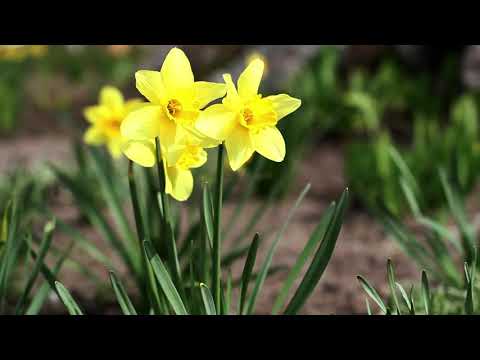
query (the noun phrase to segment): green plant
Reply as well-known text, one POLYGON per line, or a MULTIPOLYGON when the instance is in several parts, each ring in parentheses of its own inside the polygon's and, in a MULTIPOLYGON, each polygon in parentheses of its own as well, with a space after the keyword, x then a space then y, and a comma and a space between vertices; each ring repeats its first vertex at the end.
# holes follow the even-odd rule
POLYGON ((25 208, 23 206, 28 200, 28 191, 20 191, 14 193, 11 200, 9 200, 2 214, 0 226, 0 313, 4 314, 29 315, 34 315, 40 312, 52 289, 53 280, 65 264, 73 261, 68 259, 75 245, 72 241, 64 250, 53 244, 53 234, 55 227, 55 221, 50 221, 45 225, 42 236, 38 238, 34 235, 30 225, 24 217, 25 208), (48 254, 53 263, 53 267, 49 268, 45 263, 48 254), (39 283, 41 274, 46 280, 45 284, 39 283))
POLYGON ((365 301, 368 315, 373 315, 375 310, 372 310, 371 302, 375 304, 383 315, 408 315, 412 316, 417 315, 472 315, 476 314, 476 299, 478 295, 478 290, 476 287, 476 267, 470 267, 466 262, 464 266, 465 290, 453 292, 441 285, 432 287, 426 271, 422 271, 420 283, 411 285, 409 292, 397 281, 392 260, 387 260, 387 278, 389 290, 389 295, 387 299, 383 299, 375 287, 370 284, 370 282, 360 275, 356 278, 367 295, 365 301))
MULTIPOLYGON (((195 208, 190 206, 188 220, 184 223, 181 209, 159 190, 165 187, 159 182, 163 177, 163 168, 153 169, 142 168, 138 173, 130 161, 127 175, 117 166, 106 152, 98 149, 78 147, 79 175, 68 173, 58 167, 53 167, 58 179, 72 194, 79 209, 102 236, 123 262, 135 281, 136 291, 129 291, 118 277, 118 271, 107 256, 71 226, 59 220, 58 229, 76 239, 79 248, 83 249, 109 269, 113 291, 124 314, 157 314, 225 314, 229 313, 252 314, 266 278, 279 269, 272 266, 275 251, 294 213, 309 190, 309 185, 302 192, 283 225, 278 231, 258 272, 254 272, 258 247, 266 237, 253 234, 252 230, 272 201, 264 201, 251 216, 246 225, 234 238, 234 248, 227 252, 221 252, 223 240, 236 224, 246 202, 252 195, 257 177, 251 177, 231 217, 222 228, 220 220, 222 199, 217 195, 221 192, 226 200, 232 195, 234 186, 239 179, 234 177, 227 181, 224 192, 221 181, 224 163, 222 157, 218 157, 216 186, 212 194, 207 183, 203 184, 202 191, 194 196, 199 201, 195 208), (230 269, 233 263, 247 256, 243 273, 240 279, 232 279, 230 269), (102 204, 108 208, 115 226, 101 212, 86 179, 90 179, 102 204), (124 194, 130 194, 135 227, 132 227, 123 206, 124 194), (236 310, 231 309, 233 289, 239 287, 241 295, 236 310), (253 290, 249 293, 249 284, 254 282, 253 290), (254 242, 245 244, 254 235, 254 242), (187 225, 186 230, 181 230, 182 224, 187 225), (122 179, 129 180, 127 185, 122 179)), ((334 250, 346 206, 348 192, 344 193, 338 204, 332 204, 314 232, 280 292, 272 312, 294 314, 300 310, 322 275, 334 250), (293 284, 311 257, 311 263, 300 285, 288 304, 293 284)), ((73 306, 74 300, 65 288, 57 284, 55 288, 61 292, 62 300, 71 314, 79 314, 80 307, 73 306)))
MULTIPOLYGON (((457 186, 453 185, 447 171, 443 168, 435 175, 441 185, 442 200, 449 210, 441 208, 430 216, 425 205, 423 187, 419 183, 405 162, 398 153, 393 153, 397 165, 398 175, 399 193, 409 210, 416 225, 416 229, 406 225, 399 216, 393 213, 387 208, 375 211, 376 216, 382 223, 386 231, 396 242, 405 253, 421 268, 426 270, 436 286, 434 307, 437 313, 461 313, 464 309, 465 293, 470 292, 472 298, 478 295, 478 285, 475 279, 475 272, 478 266, 477 251, 478 225, 469 219, 464 203, 464 199, 460 194, 457 186), (455 227, 448 226, 449 220, 454 220, 455 227)), ((434 184, 436 180, 432 177, 430 183, 434 184)))
MULTIPOLYGON (((161 257, 157 254, 149 241, 145 241, 143 245, 148 262, 148 267, 155 277, 152 287, 155 291, 150 295, 152 307, 147 313, 185 315, 189 314, 206 315, 228 315, 232 314, 245 315, 254 313, 256 303, 271 265, 272 257, 286 226, 283 226, 270 248, 258 274, 252 272, 256 259, 260 236, 256 234, 249 248, 241 280, 233 282, 231 276, 223 277, 220 287, 220 302, 215 303, 211 284, 210 288, 202 280, 202 275, 196 276, 194 269, 207 267, 208 259, 213 259, 213 249, 203 254, 205 258, 193 256, 189 258, 189 265, 191 272, 183 280, 175 279, 175 271, 168 267, 168 261, 162 261, 161 257), (232 287, 239 286, 241 294, 236 307, 232 307, 232 287), (255 283, 253 290, 248 295, 248 289, 251 282, 255 283)), ((338 204, 332 204, 312 235, 308 244, 300 255, 278 295, 271 314, 278 314, 281 310, 286 315, 292 315, 297 314, 305 303, 320 279, 332 255, 339 234, 347 200, 346 191, 338 204), (300 284, 289 301, 287 301, 293 286, 293 282, 297 279, 309 258, 313 258, 300 284)), ((134 306, 123 285, 116 275, 111 270, 110 277, 113 289, 120 307, 124 315, 135 315, 139 313, 134 306)), ((83 315, 81 308, 61 284, 56 284, 62 291, 62 301, 71 315, 83 315)), ((208 283, 210 279, 208 273, 214 269, 210 267, 206 272, 203 279, 208 283)), ((294 209, 298 207, 308 188, 308 186, 300 196, 294 209)), ((206 220, 204 226, 208 226, 206 220)))
POLYGON ((406 209, 401 190, 401 185, 397 180, 402 168, 407 168, 422 190, 418 200, 422 207, 428 210, 437 208, 443 204, 442 187, 440 180, 436 174, 438 167, 444 168, 451 182, 458 190, 462 196, 469 194, 477 181, 480 156, 479 148, 478 119, 478 112, 475 98, 471 95, 464 95, 458 99, 451 109, 450 122, 446 127, 442 127, 438 121, 418 114, 414 119, 413 136, 412 144, 405 146, 398 146, 394 144, 388 132, 382 132, 374 141, 357 142, 350 145, 347 150, 346 159, 346 175, 353 190, 369 208, 374 210, 383 207, 398 215, 404 213, 406 209))

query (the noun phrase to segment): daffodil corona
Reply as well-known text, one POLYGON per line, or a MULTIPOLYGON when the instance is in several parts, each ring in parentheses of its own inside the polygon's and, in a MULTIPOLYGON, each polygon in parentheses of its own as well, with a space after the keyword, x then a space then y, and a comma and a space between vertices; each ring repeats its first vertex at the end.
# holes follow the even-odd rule
POLYGON ((106 145, 113 157, 119 157, 121 154, 121 145, 124 140, 121 135, 120 130, 121 124, 129 113, 142 107, 145 104, 139 99, 134 99, 127 101, 124 100, 123 96, 119 90, 110 86, 106 86, 101 90, 99 98, 99 104, 94 106, 87 107, 84 112, 84 116, 91 125, 84 135, 84 140, 87 144, 94 145, 106 145))
POLYGON ((238 92, 229 74, 223 75, 227 86, 227 93, 222 104, 217 104, 208 108, 201 114, 200 118, 196 123, 196 129, 203 134, 219 141, 225 141, 230 167, 235 171, 244 165, 252 156, 256 152, 273 161, 280 162, 284 160, 286 152, 284 139, 277 127, 278 122, 286 116, 297 110, 301 105, 301 101, 285 94, 263 97, 258 93, 259 87, 264 71, 264 62, 258 58, 253 60, 239 78, 237 83, 238 92))

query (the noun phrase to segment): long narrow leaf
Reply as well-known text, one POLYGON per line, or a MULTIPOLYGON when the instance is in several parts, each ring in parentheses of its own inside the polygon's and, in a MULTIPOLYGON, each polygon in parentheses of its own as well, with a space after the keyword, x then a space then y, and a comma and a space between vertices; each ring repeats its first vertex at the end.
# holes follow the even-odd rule
POLYGON ((304 189, 296 201, 294 207, 290 211, 282 227, 278 233, 276 238, 272 244, 265 259, 261 269, 251 296, 248 303, 247 310, 247 314, 252 314, 255 308, 255 305, 260 291, 261 291, 269 269, 271 265, 275 251, 287 228, 294 214, 299 207, 304 198, 310 189, 311 185, 309 183, 304 189))
POLYGON ((138 315, 122 283, 117 277, 113 271, 109 271, 109 275, 111 283, 115 293, 120 306, 125 316, 126 315, 138 315))
POLYGON ((277 297, 273 306, 272 314, 277 314, 281 309, 283 307, 295 280, 296 280, 308 259, 312 254, 319 242, 323 239, 329 225, 336 209, 336 204, 332 203, 329 207, 314 231, 306 245, 297 259, 296 263, 292 268, 279 292, 277 297))

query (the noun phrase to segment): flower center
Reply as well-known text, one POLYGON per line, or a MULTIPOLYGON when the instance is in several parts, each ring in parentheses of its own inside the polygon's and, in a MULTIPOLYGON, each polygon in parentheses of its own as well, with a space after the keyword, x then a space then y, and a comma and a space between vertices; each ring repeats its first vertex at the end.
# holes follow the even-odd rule
POLYGON ((247 127, 251 126, 254 120, 254 116, 253 111, 247 108, 243 110, 243 119, 247 127))
POLYGON ((174 117, 178 116, 181 111, 182 111, 182 107, 181 103, 177 100, 175 99, 173 99, 169 101, 167 106, 167 110, 170 116, 174 117))
POLYGON ((110 135, 116 135, 120 133, 121 120, 114 118, 105 122, 105 128, 106 132, 110 135))
POLYGON ((177 166, 185 170, 187 170, 191 168, 195 168, 201 166, 205 162, 206 158, 206 153, 200 146, 190 145, 185 148, 185 149, 180 157, 177 161, 177 166))

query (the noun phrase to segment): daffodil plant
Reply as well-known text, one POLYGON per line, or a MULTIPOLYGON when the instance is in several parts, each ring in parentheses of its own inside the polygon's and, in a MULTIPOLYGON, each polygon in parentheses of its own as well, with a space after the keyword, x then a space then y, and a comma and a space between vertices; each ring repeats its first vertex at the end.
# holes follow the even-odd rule
MULTIPOLYGON (((160 71, 140 70, 135 75, 137 89, 145 97, 146 103, 136 99, 125 101, 118 90, 108 87, 101 91, 99 105, 87 108, 84 114, 91 124, 84 137, 87 143, 96 145, 105 144, 113 157, 117 157, 121 151, 129 161, 128 179, 137 234, 137 250, 132 250, 132 235, 120 205, 118 194, 112 186, 115 176, 102 169, 103 160, 93 153, 103 191, 127 242, 119 241, 107 222, 89 207, 79 199, 91 221, 101 224, 104 233, 125 259, 129 268, 137 277, 143 294, 148 300, 138 311, 114 271, 109 275, 118 300, 124 313, 131 314, 150 312, 157 314, 231 314, 232 288, 240 285, 241 293, 236 313, 252 314, 265 279, 273 271, 271 267, 273 255, 293 214, 308 191, 309 185, 305 188, 273 242, 258 274, 252 274, 257 250, 261 240, 257 234, 252 243, 222 257, 222 217, 224 158, 226 153, 231 170, 237 171, 249 161, 255 152, 272 161, 282 162, 286 152, 285 140, 277 127, 278 122, 301 106, 301 101, 284 94, 263 97, 258 91, 264 71, 264 63, 259 57, 251 61, 235 85, 229 73, 224 75, 224 83, 215 83, 195 80, 188 58, 179 48, 173 48, 166 57, 160 71), (208 186, 203 186, 199 221, 190 228, 181 248, 177 250, 178 222, 168 196, 180 202, 188 200, 193 192, 194 184, 193 170, 207 164, 207 149, 218 148, 215 188, 212 195, 208 186), (247 256, 242 278, 236 282, 230 277, 223 276, 221 270, 243 255, 247 256), (135 163, 144 169, 151 190, 144 194, 133 169, 135 163), (156 218, 161 230, 157 237, 148 224, 156 218), (148 168, 157 169, 157 182, 148 168), (256 285, 249 294, 248 287, 253 280, 256 285), (137 254, 131 258, 130 252, 137 254)), ((332 254, 339 232, 347 200, 346 191, 337 205, 333 204, 326 213, 279 294, 272 313, 294 314, 298 312, 318 282, 332 254), (318 249, 307 272, 295 294, 287 305, 288 294, 318 242, 318 249)), ((77 314, 81 311, 65 288, 60 284, 55 289, 71 313, 77 314)), ((79 189, 69 178, 64 176, 65 183, 75 192, 79 189)))

